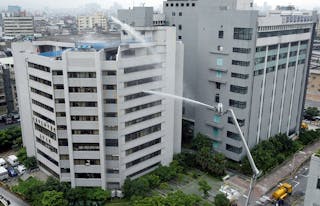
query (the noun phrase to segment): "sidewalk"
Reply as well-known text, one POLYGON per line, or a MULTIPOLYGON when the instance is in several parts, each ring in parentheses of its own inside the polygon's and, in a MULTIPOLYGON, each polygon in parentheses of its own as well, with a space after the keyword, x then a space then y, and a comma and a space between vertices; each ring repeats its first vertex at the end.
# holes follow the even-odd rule
MULTIPOLYGON (((303 163, 309 159, 312 154, 320 149, 320 140, 312 145, 306 147, 302 150, 303 154, 301 152, 294 155, 294 163, 292 158, 290 159, 283 164, 276 168, 269 174, 265 176, 258 180, 255 186, 251 199, 251 203, 253 203, 261 197, 269 192, 281 182, 287 178, 291 175, 292 171, 296 171, 303 163)), ((247 194, 250 182, 250 178, 246 180, 237 176, 234 176, 228 180, 228 183, 237 186, 246 191, 245 194, 247 194)))

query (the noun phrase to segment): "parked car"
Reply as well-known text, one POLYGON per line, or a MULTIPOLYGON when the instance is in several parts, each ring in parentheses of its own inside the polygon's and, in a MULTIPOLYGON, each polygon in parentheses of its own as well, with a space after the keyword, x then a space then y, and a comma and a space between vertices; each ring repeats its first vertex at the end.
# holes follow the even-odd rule
POLYGON ((2 181, 6 179, 8 179, 8 172, 4 167, 0 167, 0 181, 2 181))
POLYGON ((15 155, 11 155, 7 157, 7 161, 12 167, 13 165, 13 167, 18 165, 19 163, 18 159, 15 155))
POLYGON ((26 171, 26 169, 24 165, 19 165, 18 164, 17 169, 19 175, 23 175, 26 171))
POLYGON ((7 167, 8 175, 11 177, 16 177, 18 174, 15 170, 14 168, 10 167, 8 169, 7 167))
POLYGON ((7 166, 6 161, 2 158, 0 158, 0 167, 6 167, 7 166))

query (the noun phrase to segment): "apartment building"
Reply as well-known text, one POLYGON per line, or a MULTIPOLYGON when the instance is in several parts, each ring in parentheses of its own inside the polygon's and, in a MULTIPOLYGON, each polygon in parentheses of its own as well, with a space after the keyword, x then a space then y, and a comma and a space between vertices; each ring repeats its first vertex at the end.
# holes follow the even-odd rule
POLYGON ((78 31, 82 32, 85 31, 91 31, 104 32, 108 31, 108 20, 106 15, 99 13, 96 14, 91 16, 79 16, 77 17, 78 27, 78 31))
MULTIPOLYGON (((308 71, 308 61, 310 57, 310 48, 314 34, 316 19, 314 13, 299 11, 271 11, 261 17, 258 12, 253 10, 253 2, 249 0, 231 0, 223 1, 201 0, 168 0, 163 3, 163 10, 166 16, 166 23, 177 28, 177 40, 181 40, 185 44, 184 73, 184 96, 212 105, 223 104, 225 109, 233 108, 248 144, 251 148, 259 142, 279 133, 290 135, 298 133, 304 101, 308 71)), ((213 141, 213 148, 217 151, 225 154, 228 158, 238 161, 245 155, 240 138, 231 118, 228 114, 221 116, 208 109, 185 104, 183 108, 184 122, 194 127, 194 134, 200 132, 209 136, 213 141)))
POLYGON ((33 17, 27 16, 13 16, 11 17, 4 17, 3 20, 3 28, 4 36, 13 37, 33 36, 34 34, 34 24, 33 17))
POLYGON ((174 153, 179 153, 181 144, 181 128, 182 106, 180 102, 143 92, 153 90, 182 95, 183 44, 176 41, 175 28, 163 27, 139 28, 138 32, 144 36, 149 42, 136 42, 128 32, 122 32, 121 41, 107 41, 100 43, 77 43, 79 44, 45 41, 13 43, 14 58, 16 69, 16 76, 19 101, 23 141, 29 156, 35 155, 41 169, 65 182, 70 182, 72 186, 97 187, 112 189, 119 189, 126 178, 136 178, 151 171, 161 164, 168 165, 172 160, 174 153))
POLYGON ((2 57, 4 58, 0 58, 0 117, 3 117, 10 113, 18 111, 18 105, 16 87, 15 76, 13 60, 13 57, 2 57))

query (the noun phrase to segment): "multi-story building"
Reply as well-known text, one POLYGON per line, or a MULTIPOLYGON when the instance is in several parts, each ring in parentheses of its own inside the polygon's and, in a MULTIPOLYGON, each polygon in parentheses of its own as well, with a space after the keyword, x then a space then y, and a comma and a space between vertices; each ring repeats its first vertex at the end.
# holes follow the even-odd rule
POLYGON ((107 16, 103 14, 98 13, 92 16, 79 16, 77 17, 78 27, 78 31, 82 32, 85 31, 91 31, 104 32, 108 31, 108 21, 107 16))
MULTIPOLYGON (((167 25, 177 27, 177 39, 182 41, 185 45, 184 72, 184 96, 212 105, 222 103, 225 109, 232 108, 237 116, 240 126, 249 146, 252 147, 261 141, 279 133, 284 133, 288 135, 293 135, 299 132, 301 115, 304 103, 310 46, 312 42, 316 19, 312 12, 292 11, 271 11, 260 17, 257 11, 252 10, 253 2, 249 0, 233 0, 223 1, 201 0, 166 0, 163 5, 163 9, 166 16, 167 25)), ((218 152, 224 153, 227 157, 237 161, 241 159, 245 154, 240 138, 231 118, 228 114, 221 116, 206 108, 196 107, 186 104, 183 109, 184 122, 194 125, 195 133, 200 132, 206 134, 214 141, 213 146, 218 152)))
POLYGON ((3 20, 3 31, 5 36, 12 37, 34 36, 34 24, 33 17, 29 16, 15 16, 11 17, 4 17, 3 20))
POLYGON ((17 93, 16 90, 15 76, 13 60, 13 57, 3 57, 5 58, 0 58, 0 117, 3 117, 10 113, 18 111, 17 93))
POLYGON ((143 91, 153 90, 182 95, 183 47, 182 43, 176 41, 175 28, 163 27, 150 27, 137 29, 149 42, 136 42, 129 33, 123 32, 121 41, 106 41, 107 43, 79 44, 46 41, 14 43, 13 46, 17 85, 21 120, 23 141, 29 156, 36 155, 40 168, 63 181, 70 182, 72 186, 99 186, 110 189, 119 188, 127 177, 135 178, 151 171, 161 164, 168 165, 172 160, 174 153, 179 153, 181 144, 181 129, 182 103, 147 93, 143 91))
POLYGON ((308 82, 307 91, 306 97, 305 108, 312 107, 317 107, 320 111, 320 66, 318 69, 314 69, 310 70, 309 74, 309 78, 308 82))
POLYGON ((319 175, 320 167, 320 155, 318 154, 313 154, 311 158, 309 171, 306 190, 306 195, 304 201, 304 205, 307 206, 320 206, 320 179, 319 175))

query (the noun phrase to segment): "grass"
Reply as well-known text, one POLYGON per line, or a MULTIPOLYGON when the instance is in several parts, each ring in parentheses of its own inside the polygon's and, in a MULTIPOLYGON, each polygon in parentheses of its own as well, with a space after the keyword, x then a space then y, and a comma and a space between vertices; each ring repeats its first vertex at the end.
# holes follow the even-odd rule
POLYGON ((124 199, 114 199, 116 200, 108 201, 106 204, 106 206, 130 206, 130 201, 128 201, 124 199))

